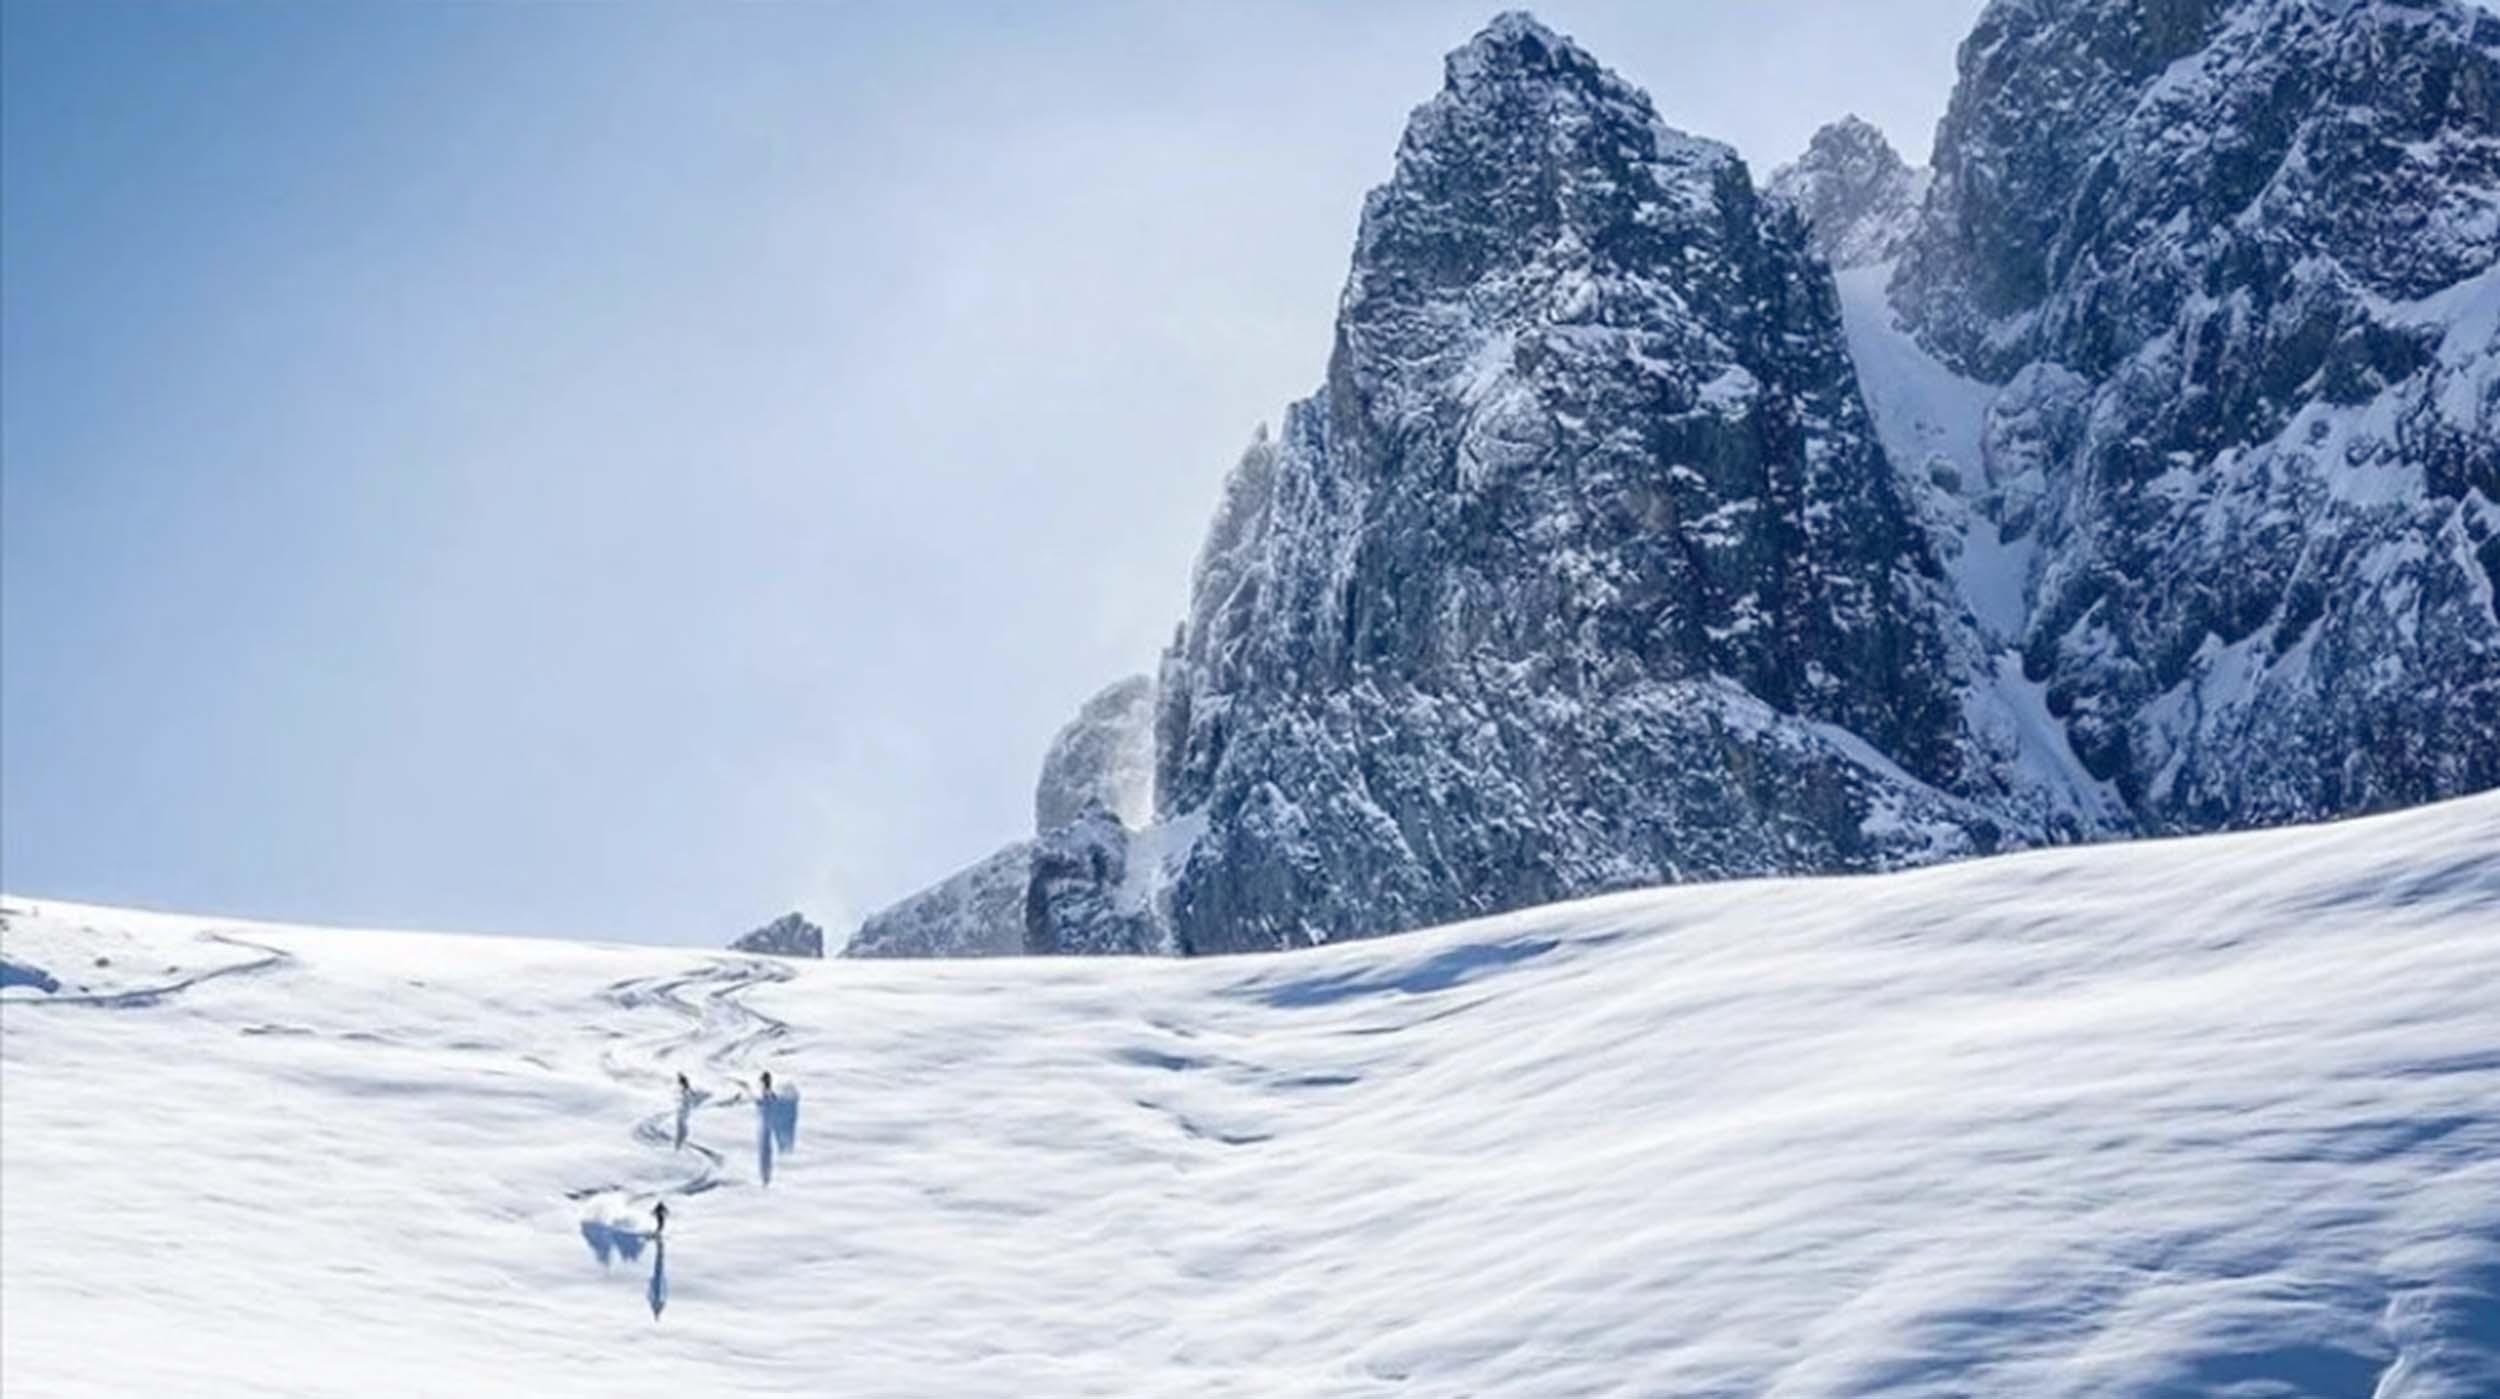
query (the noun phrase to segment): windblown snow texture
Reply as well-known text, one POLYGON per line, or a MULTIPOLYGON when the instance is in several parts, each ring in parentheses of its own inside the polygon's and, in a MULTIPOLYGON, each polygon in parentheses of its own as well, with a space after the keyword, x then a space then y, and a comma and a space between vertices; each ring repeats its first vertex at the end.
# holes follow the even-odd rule
POLYGON ((2500 793, 2328 827, 2048 850, 1873 878, 1732 883, 1641 892, 1388 939, 1255 958, 818 962, 642 947, 266 927, 0 899, 0 954, 112 999, 62 1003, 31 986, 0 987, 0 1347, 10 1396, 728 1396, 1107 1395, 1359 1399, 1574 1395, 2489 1398, 2500 1372, 2500 793), (801 1151, 760 1130, 751 1089, 762 1069, 810 1089, 801 1151), (673 1146, 679 1069, 696 1085, 686 1148, 673 1146), (646 1238, 656 1197, 670 1202, 664 1267, 646 1238))
POLYGON ((1042 835, 1076 820, 1089 805, 1099 804, 1129 826, 1143 825, 1152 815, 1154 685, 1151 678, 1140 674, 1117 682, 1089 700, 1055 738, 1045 755, 1035 795, 1035 832, 1042 835))

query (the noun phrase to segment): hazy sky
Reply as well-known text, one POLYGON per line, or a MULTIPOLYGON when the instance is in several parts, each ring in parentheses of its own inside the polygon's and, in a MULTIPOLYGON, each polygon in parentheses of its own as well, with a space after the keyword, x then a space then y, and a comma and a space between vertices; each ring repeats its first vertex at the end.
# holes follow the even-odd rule
MULTIPOLYGON (((1490 17, 1487 4, 693 7, 6 3, 0 163, 0 880, 13 892, 272 918, 715 943, 796 905, 833 930, 1026 831, 1040 750, 1087 694, 1150 663, 1171 630, 1219 479, 1257 424, 1318 383, 1362 192, 1384 176, 1407 111, 1438 89, 1441 57, 1490 17)), ((1539 10, 1653 95, 1669 122, 1735 143, 1764 174, 1828 118, 1855 109, 1922 159, 1977 0, 1586 1, 1539 10)))

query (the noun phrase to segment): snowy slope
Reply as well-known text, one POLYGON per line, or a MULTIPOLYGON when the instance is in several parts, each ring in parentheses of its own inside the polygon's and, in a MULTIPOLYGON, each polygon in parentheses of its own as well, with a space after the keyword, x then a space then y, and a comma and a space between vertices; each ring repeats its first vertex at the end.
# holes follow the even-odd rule
POLYGON ((9 899, 4 955, 63 983, 0 989, 0 1366, 9 1394, 979 1395, 2493 1395, 2500 1372, 2500 794, 2337 826, 2023 855, 1883 877, 1693 886, 1567 905, 1393 939, 1243 959, 804 963, 656 949, 248 926, 9 899), (661 1192, 673 1195, 663 1316, 649 1311, 653 1250, 600 1263, 587 1243, 661 1192), (763 1188, 748 1080, 765 1066, 806 1094, 795 1145, 763 1188), (712 1092, 675 1150, 671 1072, 712 1092))

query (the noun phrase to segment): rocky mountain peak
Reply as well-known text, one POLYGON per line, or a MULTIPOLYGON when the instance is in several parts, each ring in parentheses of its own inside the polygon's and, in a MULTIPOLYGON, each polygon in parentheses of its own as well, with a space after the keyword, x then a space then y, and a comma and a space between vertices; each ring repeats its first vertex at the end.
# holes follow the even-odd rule
POLYGON ((1151 815, 1153 771, 1152 723, 1154 688, 1150 677, 1138 674, 1115 683, 1088 700, 1073 719, 1061 729, 1046 752, 1035 794, 1035 832, 1040 835, 1076 820, 1089 805, 1100 805, 1129 826, 1143 825, 1151 815))
POLYGON ((1811 138, 1801 165, 1841 172, 1861 172, 1873 178, 1909 169, 1879 128, 1852 112, 1820 128, 1811 138))
POLYGON ((1928 184, 1928 172, 1908 166, 1877 127, 1853 114, 1818 129, 1800 158, 1775 172, 1765 186, 1766 197, 1795 209, 1810 227, 1815 247, 1838 270, 1890 261, 1897 256, 1914 227, 1928 184))
POLYGON ((1529 11, 1515 10, 1497 14, 1469 42, 1445 57, 1445 71, 1450 88, 1459 89, 1496 77, 1575 75, 1592 78, 1601 71, 1585 51, 1541 22, 1529 11))
POLYGON ((1447 85, 1410 118, 1390 179, 1366 200, 1325 383, 1247 451, 1225 490, 1195 578, 1190 615, 1158 681, 1156 821, 1132 840, 1105 821, 1070 829, 1035 872, 1026 943, 1034 951, 1156 946, 1207 953, 1365 935, 1631 883, 1784 867, 1872 868, 1941 842, 1976 849, 2003 834, 1959 805, 1959 783, 1987 780, 1964 744, 1945 681, 1935 568, 1907 517, 1852 381, 1831 284, 1796 221, 1765 207, 1733 150, 1666 126, 1646 95, 1526 16, 1504 16, 1449 59, 1447 85))
POLYGON ((1541 93, 1549 113, 1578 108, 1594 114, 1609 114, 1643 124, 1657 120, 1646 93, 1604 65, 1570 37, 1547 26, 1529 12, 1516 10, 1498 14, 1465 44, 1444 57, 1444 90, 1417 115, 1450 105, 1496 105, 1512 101, 1527 93, 1541 93))
POLYGON ((824 935, 822 929, 794 911, 732 941, 731 950, 790 957, 821 958, 824 954, 824 935))
POLYGON ((1448 59, 1445 88, 1409 117, 1392 178, 1367 199, 1345 299, 1351 319, 1477 289, 1496 299, 1526 289, 1505 285, 1523 269, 1646 261, 1673 226, 1712 207, 1716 182, 1727 168, 1741 169, 1731 148, 1692 137, 1664 125, 1645 94, 1596 62, 1586 51, 1522 13, 1504 14, 1448 59))
POLYGON ((872 921, 854 950, 1214 953, 1361 937, 1633 885, 1760 874, 1882 869, 2018 844, 2313 819, 2500 784, 2500 17, 2446 0, 1996 0, 1965 44, 1930 183, 1863 120, 1835 122, 1762 192, 1732 150, 1666 126, 1646 96, 1528 15, 1504 14, 1448 59, 1444 88, 1412 113, 1388 180, 1367 197, 1322 384, 1254 439, 1227 480, 1192 578, 1187 615, 1155 678, 1106 693, 1055 746, 1035 836, 872 921))

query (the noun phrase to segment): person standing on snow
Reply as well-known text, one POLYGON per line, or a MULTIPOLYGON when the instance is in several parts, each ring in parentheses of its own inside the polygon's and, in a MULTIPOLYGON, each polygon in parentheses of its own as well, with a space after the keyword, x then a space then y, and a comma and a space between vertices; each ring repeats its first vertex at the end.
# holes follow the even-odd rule
POLYGON ((653 1232, 654 1239, 664 1233, 669 1211, 664 1199, 655 1203, 653 1210, 655 1225, 653 1232))

